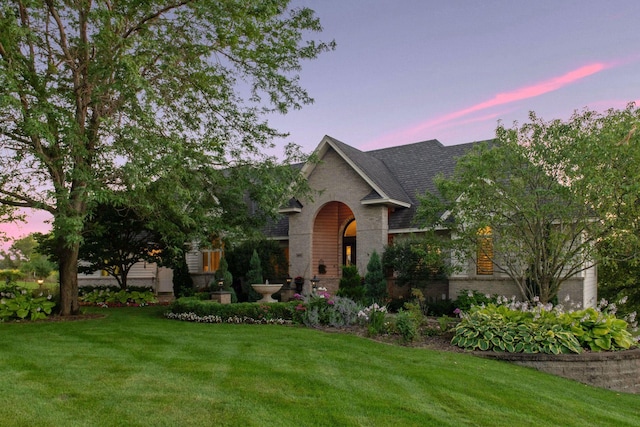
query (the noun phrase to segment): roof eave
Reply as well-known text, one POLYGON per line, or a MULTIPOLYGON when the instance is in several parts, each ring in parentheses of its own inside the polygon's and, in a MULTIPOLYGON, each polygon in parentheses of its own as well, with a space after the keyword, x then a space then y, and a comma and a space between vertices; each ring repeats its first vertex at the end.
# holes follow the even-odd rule
POLYGON ((410 208, 412 204, 395 199, 385 198, 381 198, 379 199, 361 200, 361 205, 379 205, 381 204, 390 206, 406 208, 410 208))

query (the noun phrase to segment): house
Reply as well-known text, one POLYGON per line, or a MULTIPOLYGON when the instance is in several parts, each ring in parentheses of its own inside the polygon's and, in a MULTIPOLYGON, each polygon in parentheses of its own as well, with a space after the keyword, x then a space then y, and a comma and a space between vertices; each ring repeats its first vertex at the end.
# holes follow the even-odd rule
MULTIPOLYGON (((269 226, 266 232, 269 238, 279 242, 289 260, 289 275, 305 277, 305 292, 310 292, 310 278, 318 278, 322 286, 334 292, 338 289, 342 265, 355 265, 363 276, 373 250, 381 255, 387 245, 423 232, 414 222, 419 195, 435 191, 434 178, 440 174, 449 175, 453 172, 457 159, 465 154, 475 143, 447 146, 433 140, 364 152, 326 135, 315 150, 319 161, 302 164, 301 171, 314 193, 311 198, 292 199, 289 204, 281 209, 282 218, 269 226)), ((509 296, 520 295, 518 288, 506 275, 494 271, 491 261, 480 256, 477 263, 471 260, 455 260, 464 267, 444 281, 428 287, 427 294, 430 298, 455 299, 462 290, 475 290, 485 293, 509 296)), ((560 299, 569 294, 572 301, 588 305, 596 301, 597 272, 593 267, 583 271, 564 284, 559 293, 560 299)), ((196 286, 203 286, 212 280, 223 250, 216 248, 202 251, 195 249, 187 254, 187 262, 196 286)), ((135 269, 159 290, 170 289, 154 266, 152 270, 135 269)), ((389 278, 389 287, 394 297, 409 291, 394 286, 393 278, 389 278)), ((481 244, 491 244, 488 239, 481 244)))
MULTIPOLYGON (((301 171, 314 191, 313 199, 293 199, 288 206, 282 209, 283 219, 268 230, 269 237, 279 241, 289 257, 290 275, 306 277, 308 287, 310 278, 318 277, 322 286, 334 291, 338 288, 342 265, 349 264, 356 265, 360 273, 364 274, 371 254, 374 250, 382 254, 386 245, 421 232, 414 221, 418 201, 416 196, 435 191, 434 178, 439 174, 449 175, 453 172, 457 159, 468 151, 475 143, 446 146, 434 140, 364 152, 326 135, 315 150, 320 162, 304 164, 301 171)), ((485 293, 509 296, 520 295, 518 288, 508 277, 493 270, 493 265, 480 257, 479 261, 457 260, 464 268, 449 277, 447 283, 440 283, 427 289, 431 298, 456 299, 461 290, 472 289, 485 293)), ((594 267, 582 272, 563 285, 558 297, 569 295, 572 301, 587 304, 596 300, 596 272, 594 267)), ((390 277, 390 288, 395 296, 408 291, 396 288, 390 277)))

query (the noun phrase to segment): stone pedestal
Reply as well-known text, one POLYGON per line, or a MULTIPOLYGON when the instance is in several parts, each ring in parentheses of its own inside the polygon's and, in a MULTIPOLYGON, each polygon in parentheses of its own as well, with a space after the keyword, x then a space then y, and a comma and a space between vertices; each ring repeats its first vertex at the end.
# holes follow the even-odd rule
POLYGON ((282 302, 286 302, 292 300, 296 292, 296 290, 291 288, 280 289, 281 300, 282 302))
POLYGON ((216 292, 211 292, 211 299, 220 303, 221 304, 230 304, 231 302, 231 292, 223 291, 214 291, 216 292))

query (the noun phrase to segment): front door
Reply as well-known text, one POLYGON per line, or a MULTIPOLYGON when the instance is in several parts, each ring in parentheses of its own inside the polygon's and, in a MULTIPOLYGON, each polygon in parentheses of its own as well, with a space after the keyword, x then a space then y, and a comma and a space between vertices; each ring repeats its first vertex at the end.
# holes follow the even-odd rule
POLYGON ((356 237, 343 237, 343 265, 355 265, 356 261, 356 237))
POLYGON ((344 230, 343 235, 343 258, 343 265, 356 265, 356 222, 353 218, 347 225, 344 230))

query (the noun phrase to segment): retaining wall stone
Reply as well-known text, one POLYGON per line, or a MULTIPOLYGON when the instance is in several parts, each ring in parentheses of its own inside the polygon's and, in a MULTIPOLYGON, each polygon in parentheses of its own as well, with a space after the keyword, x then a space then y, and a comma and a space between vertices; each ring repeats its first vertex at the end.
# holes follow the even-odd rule
POLYGON ((474 355, 485 358, 507 361, 522 366, 531 367, 535 369, 590 385, 616 391, 640 394, 640 348, 630 350, 606 352, 587 352, 580 354, 563 354, 559 355, 491 352, 474 352, 474 355))

